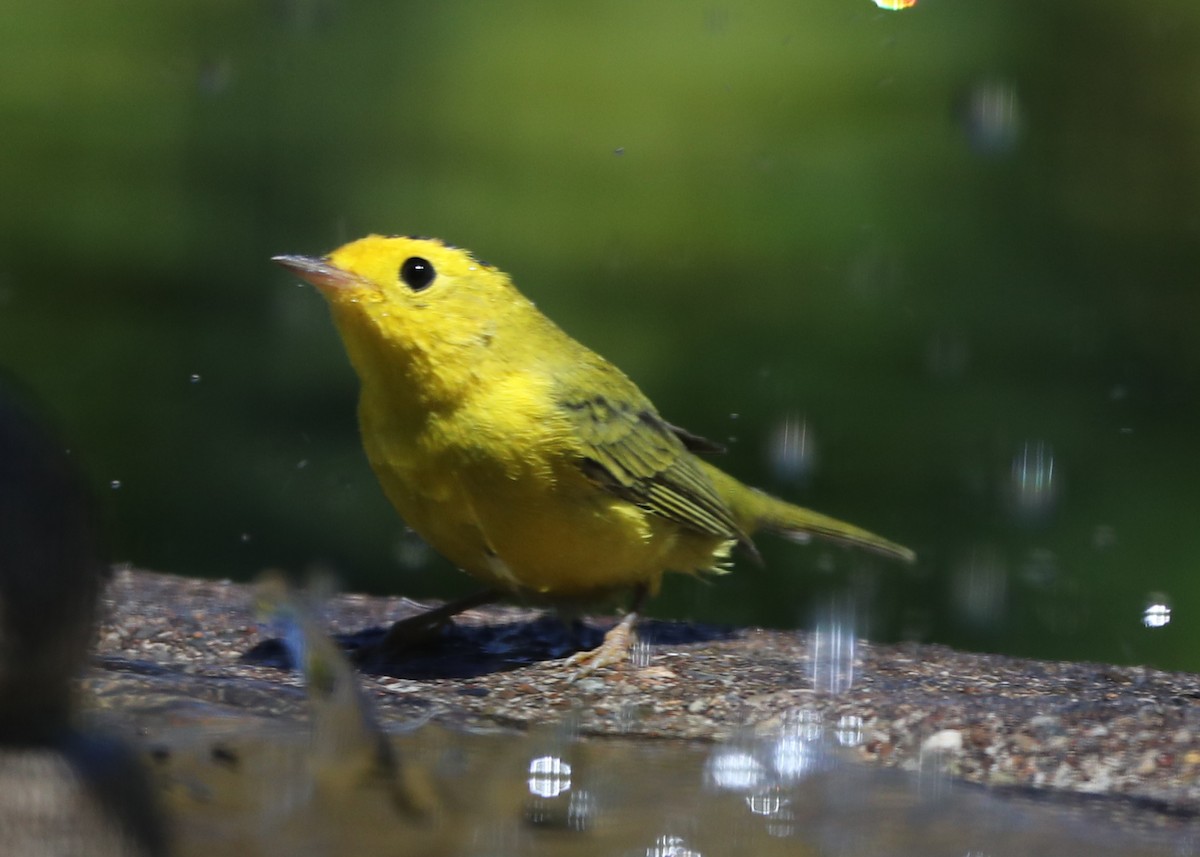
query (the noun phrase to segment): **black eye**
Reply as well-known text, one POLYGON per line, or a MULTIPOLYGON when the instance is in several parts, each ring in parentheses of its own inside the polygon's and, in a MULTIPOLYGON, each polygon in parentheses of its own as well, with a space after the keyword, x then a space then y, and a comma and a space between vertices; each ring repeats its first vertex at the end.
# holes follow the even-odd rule
POLYGON ((419 257, 410 257, 400 266, 400 279, 414 291, 422 291, 432 283, 436 276, 436 271, 433 265, 426 259, 419 257))

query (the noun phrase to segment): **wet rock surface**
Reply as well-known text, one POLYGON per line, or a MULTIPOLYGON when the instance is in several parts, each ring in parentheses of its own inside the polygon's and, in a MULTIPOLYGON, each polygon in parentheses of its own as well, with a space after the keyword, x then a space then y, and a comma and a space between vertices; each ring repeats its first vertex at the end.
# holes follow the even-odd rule
MULTIPOLYGON (((395 731, 431 719, 451 728, 528 727, 571 716, 582 735, 711 742, 777 733, 801 722, 821 724, 849 754, 878 765, 925 772, 932 763, 955 778, 1037 798, 1111 802, 1113 814, 1132 809, 1176 826, 1200 817, 1200 676, 1132 667, 1048 662, 961 653, 940 646, 857 644, 836 668, 839 693, 815 691, 814 636, 806 632, 714 628, 650 621, 631 663, 577 680, 559 661, 578 641, 590 646, 608 624, 596 619, 576 642, 540 612, 510 606, 469 611, 389 675, 363 675, 363 684, 385 727, 395 731)), ((270 663, 273 649, 253 616, 253 591, 245 585, 126 570, 117 572, 107 594, 96 654, 83 685, 95 708, 123 710, 136 720, 180 706, 302 720, 306 697, 296 672, 244 661, 247 651, 270 663)), ((352 635, 424 609, 406 599, 342 595, 326 606, 331 631, 352 635)))

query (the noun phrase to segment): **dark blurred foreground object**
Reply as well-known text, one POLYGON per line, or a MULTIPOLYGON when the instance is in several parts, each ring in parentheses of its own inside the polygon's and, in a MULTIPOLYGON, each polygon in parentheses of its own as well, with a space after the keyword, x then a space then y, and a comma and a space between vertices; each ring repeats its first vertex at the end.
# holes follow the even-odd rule
POLYGON ((73 680, 85 663, 93 632, 98 599, 107 571, 97 557, 96 519, 83 480, 64 448, 37 417, 25 394, 0 374, 0 855, 53 855, 157 855, 166 853, 162 829, 145 779, 132 754, 116 742, 76 732, 72 724, 73 680))

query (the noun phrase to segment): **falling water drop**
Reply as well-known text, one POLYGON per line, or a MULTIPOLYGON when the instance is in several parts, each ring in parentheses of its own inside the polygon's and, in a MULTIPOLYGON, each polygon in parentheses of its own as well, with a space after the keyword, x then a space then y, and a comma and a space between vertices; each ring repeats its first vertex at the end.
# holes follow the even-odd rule
POLYGON ((1142 614, 1142 622, 1145 627, 1151 629, 1163 628, 1171 622, 1171 608, 1167 599, 1160 593, 1155 593, 1148 598, 1148 602, 1142 614))
POLYGON ((1053 450, 1043 441, 1026 442, 1012 459, 1010 489, 1016 516, 1026 523, 1036 523, 1044 520, 1053 512, 1060 487, 1053 450))
POLYGON ((855 671, 856 641, 853 610, 831 604, 818 621, 815 629, 810 636, 809 668, 814 690, 818 693, 834 695, 846 692, 852 685, 855 671))
POLYGON ((816 462, 816 446, 814 436, 807 421, 802 415, 788 414, 775 428, 769 447, 770 463, 775 476, 781 480, 802 482, 812 475, 816 462))

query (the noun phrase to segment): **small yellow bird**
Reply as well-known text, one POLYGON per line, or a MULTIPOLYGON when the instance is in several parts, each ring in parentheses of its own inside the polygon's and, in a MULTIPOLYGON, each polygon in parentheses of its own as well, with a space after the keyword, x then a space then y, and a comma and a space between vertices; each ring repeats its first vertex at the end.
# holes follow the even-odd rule
MULTIPOLYGON (((427 614, 440 619, 510 593, 554 600, 589 598, 631 588, 633 607, 598 648, 572 658, 589 670, 625 659, 642 602, 658 590, 664 572, 724 572, 738 544, 757 556, 751 536, 762 528, 803 542, 816 535, 912 562, 911 550, 849 524, 785 502, 743 484, 696 456, 720 447, 666 421, 637 386, 609 362, 567 335, 516 289, 507 275, 463 250, 432 239, 371 235, 338 248, 326 257, 278 256, 273 259, 323 293, 361 383, 359 430, 371 465, 398 514, 438 552, 492 588, 427 614)), ((383 644, 384 650, 401 638, 396 625, 383 644)))

